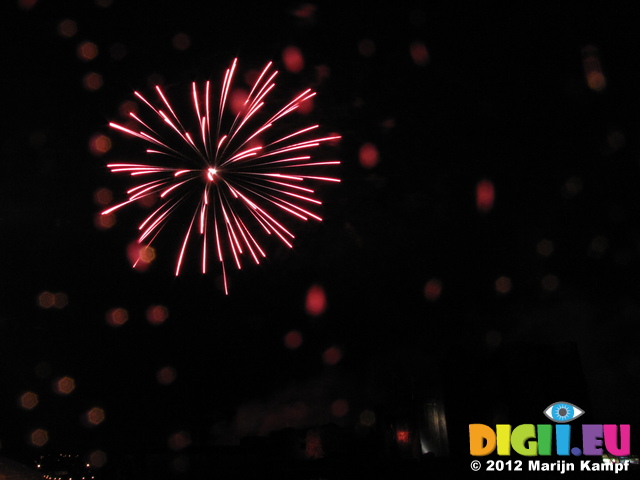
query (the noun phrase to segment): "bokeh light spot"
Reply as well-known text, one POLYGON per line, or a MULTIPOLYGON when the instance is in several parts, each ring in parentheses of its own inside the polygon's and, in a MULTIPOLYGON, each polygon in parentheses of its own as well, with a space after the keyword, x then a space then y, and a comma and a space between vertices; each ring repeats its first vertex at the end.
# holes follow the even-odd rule
POLYGON ((42 308, 47 309, 53 307, 53 306, 55 302, 55 297, 53 293, 46 291, 41 293, 40 293, 37 299, 38 303, 38 305, 42 308))
POLYGON ((24 10, 29 10, 33 8, 37 3, 38 0, 18 0, 18 7, 24 10))
POLYGON ((169 438, 168 441, 169 448, 175 451, 179 451, 182 450, 191 444, 191 439, 189 433, 184 431, 180 431, 172 434, 169 438))
POLYGON ((103 80, 102 75, 95 72, 91 72, 86 74, 83 78, 82 83, 85 89, 89 91, 95 91, 100 89, 103 85, 103 80))
POLYGON ((113 308, 107 312, 106 316, 106 320, 108 325, 114 327, 118 327, 123 325, 127 322, 129 317, 126 309, 122 308, 113 308))
POLYGON ((78 29, 75 21, 69 19, 65 19, 58 23, 57 30, 59 35, 63 37, 68 38, 72 37, 76 34, 78 29))
POLYGON ((99 407, 92 407, 86 414, 86 419, 87 423, 91 426, 96 426, 102 423, 105 419, 105 413, 103 409, 99 407))
POLYGON ((327 365, 333 366, 340 362, 343 355, 341 349, 337 347, 333 346, 323 352, 322 357, 323 362, 327 365))
POLYGON ((96 468, 101 468, 106 464, 107 460, 107 456, 105 452, 101 450, 94 450, 89 456, 89 462, 91 467, 96 468))
POLYGON ((430 279, 426 284, 424 288, 424 295, 427 300, 432 302, 437 300, 440 296, 442 292, 442 282, 438 279, 430 279))
POLYGON ((107 188, 100 188, 94 192, 93 198, 95 203, 100 206, 105 206, 111 204, 113 198, 113 194, 111 190, 107 188))
POLYGON ((306 115, 310 114, 313 110, 315 105, 314 100, 315 97, 312 97, 299 104, 298 108, 296 110, 297 113, 302 115, 306 115))
POLYGON ((292 330, 285 335, 284 340, 285 347, 289 349, 296 349, 301 346, 303 342, 303 338, 301 333, 297 330, 292 330))
POLYGON ((315 284, 310 287, 307 293, 305 303, 305 308, 308 315, 313 316, 318 316, 322 314, 326 310, 327 306, 327 301, 325 292, 322 286, 315 284))
POLYGON ((565 197, 572 197, 580 193, 583 188, 583 183, 581 178, 573 176, 568 179, 563 188, 563 193, 565 197))
POLYGON ((36 393, 30 391, 23 393, 20 397, 20 402, 19 400, 20 407, 26 410, 31 410, 37 406, 39 401, 36 393))
POLYGON ((245 103, 248 97, 248 93, 245 89, 237 88, 231 91, 229 99, 229 106, 232 112, 236 115, 243 111, 245 107, 245 103))
POLYGON ((542 278, 541 283, 542 288, 546 291, 551 292, 558 290, 559 285, 559 281, 558 277, 552 274, 547 274, 542 278))
POLYGON ((304 3, 299 5, 292 11, 293 15, 303 20, 309 21, 313 21, 317 8, 315 4, 309 3, 304 3))
POLYGON ((106 135, 102 134, 95 134, 90 138, 89 145, 89 149, 91 153, 95 156, 100 156, 106 153, 111 150, 112 146, 112 142, 110 138, 106 135))
POLYGON ((126 100, 121 103, 118 107, 118 112, 123 118, 130 119, 130 113, 138 114, 138 106, 135 102, 130 100, 126 100))
POLYGON ((97 229, 101 230, 105 230, 113 227, 116 223, 116 218, 115 214, 111 213, 105 215, 98 213, 94 217, 94 224, 97 229))
POLYGON ((78 58, 84 61, 88 61, 92 60, 96 58, 98 54, 98 48, 96 44, 89 41, 85 41, 80 44, 77 49, 78 58))
POLYGON ((155 248, 148 246, 139 244, 136 240, 127 247, 127 256, 133 268, 139 271, 144 271, 148 268, 155 258, 155 248))
POLYGON ((590 243, 589 248, 589 255, 596 258, 600 257, 605 253, 609 246, 609 242, 607 238, 601 235, 594 237, 590 243))
POLYGON ((73 392, 76 388, 75 381, 72 377, 64 376, 54 381, 53 385, 53 389, 55 393, 63 395, 67 395, 73 392))
POLYGON ((364 426, 369 427, 373 426, 376 422, 376 417, 374 412, 370 410, 364 410, 360 415, 360 424, 364 426))
POLYGON ((40 447, 44 446, 49 440, 48 432, 45 430, 40 428, 33 431, 30 436, 30 441, 33 446, 40 447))
POLYGON ((61 292, 55 293, 56 294, 46 291, 39 294, 37 298, 37 302, 39 307, 45 309, 53 308, 62 309, 68 305, 68 298, 66 294, 61 292))
POLYGON ((493 183, 489 180, 483 178, 476 186, 476 206, 478 210, 483 213, 487 213, 493 208, 495 197, 495 189, 493 183))
POLYGON ((190 467, 190 462, 188 457, 184 455, 179 455, 171 462, 171 466, 173 471, 177 474, 182 475, 188 471, 190 467))
POLYGON ((344 399, 338 399, 331 403, 331 412, 333 416, 340 418, 344 417, 348 414, 349 410, 349 402, 344 399))
POLYGON ((190 47, 191 43, 191 39, 189 35, 181 32, 182 33, 178 33, 173 37, 172 42, 174 49, 181 51, 185 51, 190 47))
POLYGON ((301 71, 304 67, 304 58, 299 48, 295 46, 288 46, 283 50, 282 55, 282 59, 285 67, 289 72, 293 73, 297 73, 301 71))
POLYGON ((423 42, 418 41, 414 41, 410 46, 410 54, 414 63, 419 66, 424 66, 428 64, 430 58, 428 51, 426 47, 423 42))
POLYGON ((376 48, 374 41, 370 39, 362 39, 358 44, 358 51, 362 56, 366 57, 370 57, 375 54, 376 48))
POLYGON ((160 305, 152 305, 147 308, 146 313, 146 317, 149 323, 153 325, 159 325, 165 322, 169 316, 169 312, 166 306, 160 305))
POLYGON ((68 298, 66 294, 61 292, 57 292, 59 293, 54 294, 54 308, 59 309, 65 308, 68 304, 68 298))
POLYGON ((553 242, 547 239, 543 239, 537 244, 536 249, 538 254, 542 256, 546 257, 550 256, 553 252, 554 250, 554 246, 553 242))
POLYGON ((170 385, 177 379, 177 374, 176 369, 170 366, 166 366, 157 371, 156 377, 159 384, 164 385, 170 385))
POLYGON ((360 165, 364 168, 370 169, 374 167, 378 164, 380 159, 378 149, 374 144, 370 143, 365 143, 360 147, 359 152, 359 161, 360 165))
POLYGON ((500 276, 495 282, 495 287, 496 291, 500 294, 506 294, 510 292, 512 287, 512 284, 511 279, 505 276, 500 276))
POLYGON ((606 85, 606 79, 602 71, 598 50, 595 46, 590 45, 582 48, 582 53, 583 65, 587 84, 590 89, 599 92, 605 89, 606 85))

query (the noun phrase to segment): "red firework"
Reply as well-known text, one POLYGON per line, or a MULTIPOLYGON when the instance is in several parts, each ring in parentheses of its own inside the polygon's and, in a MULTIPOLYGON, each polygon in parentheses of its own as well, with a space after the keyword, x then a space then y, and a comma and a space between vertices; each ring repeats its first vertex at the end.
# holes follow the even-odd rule
POLYGON ((274 80, 278 72, 268 63, 261 72, 236 115, 230 112, 230 91, 237 64, 236 58, 224 75, 217 112, 210 109, 211 85, 206 81, 203 89, 193 82, 191 94, 198 132, 192 135, 185 127, 160 87, 156 86, 158 107, 138 92, 133 93, 155 114, 153 118, 169 129, 171 139, 166 139, 133 112, 129 113, 134 126, 130 128, 111 122, 110 127, 149 143, 153 147, 146 150, 148 155, 159 160, 151 163, 115 163, 107 165, 111 172, 127 174, 142 181, 127 191, 128 199, 105 210, 103 215, 147 197, 160 199, 160 205, 140 223, 138 243, 150 245, 174 213, 184 204, 191 205, 193 213, 183 238, 176 265, 175 274, 180 274, 188 244, 192 238, 199 235, 201 242, 201 270, 207 272, 208 252, 213 248, 221 265, 225 294, 228 290, 225 262, 232 261, 240 270, 243 256, 247 256, 258 265, 266 255, 262 242, 264 235, 275 237, 290 248, 294 236, 281 219, 292 217, 305 221, 309 219, 323 220, 306 205, 321 206, 310 184, 317 182, 340 182, 337 178, 307 174, 317 167, 337 165, 340 161, 314 161, 308 152, 326 142, 339 139, 337 135, 320 137, 315 134, 320 125, 310 125, 303 128, 274 128, 276 124, 316 94, 308 88, 270 116, 266 111, 266 98, 275 86, 274 80))

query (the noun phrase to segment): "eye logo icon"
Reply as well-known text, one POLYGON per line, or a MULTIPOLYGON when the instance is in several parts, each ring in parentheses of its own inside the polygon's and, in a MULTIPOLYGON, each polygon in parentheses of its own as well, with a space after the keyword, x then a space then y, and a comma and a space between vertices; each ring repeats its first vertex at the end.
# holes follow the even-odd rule
POLYGON ((546 417, 557 423, 567 423, 579 417, 585 413, 584 411, 575 405, 568 402, 555 402, 547 407, 543 412, 546 417))

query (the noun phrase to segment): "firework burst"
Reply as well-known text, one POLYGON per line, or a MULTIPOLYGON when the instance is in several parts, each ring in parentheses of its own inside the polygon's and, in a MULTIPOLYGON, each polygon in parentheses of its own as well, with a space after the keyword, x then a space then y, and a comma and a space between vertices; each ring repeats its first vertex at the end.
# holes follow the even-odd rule
POLYGON ((215 256, 221 267, 225 293, 228 293, 226 266, 229 262, 241 270, 244 258, 257 264, 266 256, 264 241, 271 236, 291 248, 294 235, 287 225, 289 219, 321 221, 320 216, 312 211, 322 204, 312 187, 318 182, 340 182, 337 178, 314 174, 317 169, 339 164, 339 161, 318 161, 311 158, 310 151, 325 143, 340 139, 338 135, 318 136, 319 125, 293 126, 284 119, 315 95, 310 89, 301 92, 273 114, 268 113, 267 98, 274 88, 277 72, 270 62, 264 67, 244 101, 231 108, 231 90, 237 63, 236 58, 225 72, 217 105, 211 105, 211 83, 192 84, 190 95, 193 106, 192 131, 187 129, 162 89, 156 85, 156 105, 138 92, 133 93, 144 105, 153 121, 145 120, 134 112, 129 113, 130 124, 109 123, 110 127, 148 143, 148 163, 113 163, 107 165, 111 172, 128 174, 138 182, 127 191, 128 199, 101 212, 107 214, 145 198, 159 200, 159 205, 139 225, 138 244, 150 245, 163 228, 178 211, 188 211, 185 233, 181 241, 175 271, 176 276, 180 274, 188 247, 197 240, 200 245, 202 273, 207 273, 210 254, 215 256), (167 134, 161 135, 156 124, 161 125, 167 134))

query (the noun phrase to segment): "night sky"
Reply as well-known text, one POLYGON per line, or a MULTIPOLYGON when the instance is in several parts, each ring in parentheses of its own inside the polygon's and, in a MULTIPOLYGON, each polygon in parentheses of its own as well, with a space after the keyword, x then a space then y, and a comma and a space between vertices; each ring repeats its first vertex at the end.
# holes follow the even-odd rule
POLYGON ((452 446, 464 450, 468 422, 544 423, 541 411, 554 401, 570 401, 585 409, 590 423, 639 423, 640 359, 640 157, 638 153, 640 97, 640 6, 634 2, 514 3, 500 11, 482 2, 371 2, 327 6, 292 2, 287 8, 236 2, 165 2, 106 0, 75 2, 13 1, 4 6, 2 95, 0 321, 0 455, 25 460, 45 452, 72 451, 99 462, 123 451, 178 451, 184 446, 236 445, 245 436, 322 424, 357 425, 363 412, 433 394, 443 398, 452 446), (177 279, 172 272, 189 215, 177 215, 154 243, 156 258, 144 272, 133 269, 127 253, 145 209, 135 205, 117 212, 111 228, 99 227, 100 193, 113 192, 112 204, 124 198, 129 179, 108 173, 107 162, 142 158, 146 145, 107 128, 110 121, 121 121, 120 108, 137 90, 152 97, 155 83, 170 90, 172 101, 188 110, 190 82, 211 80, 217 88, 225 70, 237 56, 241 73, 273 60, 280 73, 274 101, 286 101, 308 85, 319 93, 303 122, 318 122, 325 134, 340 133, 341 142, 322 149, 322 156, 343 162, 331 171, 343 182, 320 186, 322 222, 289 222, 296 236, 293 250, 273 242, 262 265, 228 269, 230 295, 224 295, 217 263, 206 276, 198 273, 196 252, 177 279), (300 71, 287 70, 285 52, 300 52, 305 64, 300 71), (126 311, 127 321, 114 327, 109 311, 126 311), (108 152, 94 148, 102 134, 112 142, 108 152), (315 312, 310 304, 324 298, 327 304, 315 312), (149 311, 164 320, 153 325, 149 311))

